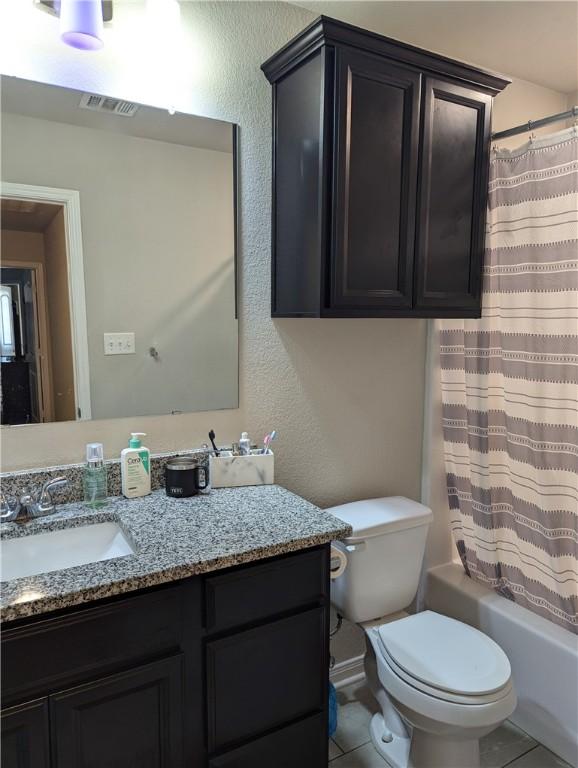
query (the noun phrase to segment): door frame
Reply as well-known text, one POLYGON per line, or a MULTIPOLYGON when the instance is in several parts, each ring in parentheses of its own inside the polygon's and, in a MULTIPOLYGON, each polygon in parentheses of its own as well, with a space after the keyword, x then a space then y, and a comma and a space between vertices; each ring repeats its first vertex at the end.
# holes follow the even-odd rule
POLYGON ((84 271, 80 205, 80 195, 77 190, 73 190, 7 182, 2 182, 0 193, 2 197, 13 199, 58 204, 63 206, 67 254, 68 288, 71 319, 72 349, 77 420, 91 420, 90 381, 84 271))
POLYGON ((43 264, 35 261, 19 261, 8 259, 2 261, 2 266, 7 268, 26 269, 31 271, 35 296, 35 306, 34 310, 35 320, 36 353, 40 370, 38 400, 41 419, 40 423, 52 422, 54 418, 54 411, 51 352, 48 335, 49 322, 48 317, 46 294, 46 283, 43 264), (41 354, 37 354, 40 349, 41 354))

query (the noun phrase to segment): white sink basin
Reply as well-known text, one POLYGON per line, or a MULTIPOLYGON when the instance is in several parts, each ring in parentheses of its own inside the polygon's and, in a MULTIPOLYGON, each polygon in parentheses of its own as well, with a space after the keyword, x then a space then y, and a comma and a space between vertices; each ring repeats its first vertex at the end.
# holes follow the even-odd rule
POLYGON ((115 522, 104 522, 89 525, 67 528, 34 535, 26 535, 16 538, 4 539, 0 542, 1 554, 1 580, 6 581, 86 564, 134 554, 134 549, 122 530, 115 522))

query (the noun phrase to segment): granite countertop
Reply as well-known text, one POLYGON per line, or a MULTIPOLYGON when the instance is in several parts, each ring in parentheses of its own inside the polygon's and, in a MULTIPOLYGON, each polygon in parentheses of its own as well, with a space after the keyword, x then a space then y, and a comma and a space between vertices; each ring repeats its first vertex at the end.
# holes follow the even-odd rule
POLYGON ((27 524, 5 523, 0 526, 2 539, 47 532, 52 530, 107 521, 117 522, 137 551, 132 555, 23 578, 2 583, 0 609, 2 621, 8 621, 40 614, 204 573, 325 543, 349 535, 352 529, 337 518, 279 486, 270 485, 212 490, 209 494, 184 499, 169 498, 160 490, 139 499, 112 498, 106 506, 95 512, 78 502, 61 505, 57 512, 27 524))

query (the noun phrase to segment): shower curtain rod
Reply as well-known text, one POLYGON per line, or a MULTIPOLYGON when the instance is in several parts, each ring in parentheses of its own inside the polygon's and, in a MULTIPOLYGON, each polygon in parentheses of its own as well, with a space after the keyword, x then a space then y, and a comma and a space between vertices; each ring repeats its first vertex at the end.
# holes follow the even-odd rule
POLYGON ((564 112, 545 117, 537 120, 531 121, 515 127, 501 131, 492 134, 492 140, 504 138, 527 132, 532 130, 552 123, 561 121, 573 117, 578 119, 578 106, 574 106, 573 108, 564 112))

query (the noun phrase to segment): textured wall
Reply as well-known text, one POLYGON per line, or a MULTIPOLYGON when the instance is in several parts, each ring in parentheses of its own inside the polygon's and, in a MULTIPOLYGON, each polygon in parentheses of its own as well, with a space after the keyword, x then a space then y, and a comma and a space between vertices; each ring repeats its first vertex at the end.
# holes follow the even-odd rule
POLYGON ((58 43, 55 19, 34 9, 27 15, 8 0, 3 5, 2 30, 0 68, 1 72, 139 100, 239 122, 241 133, 240 158, 240 410, 182 416, 26 427, 2 431, 4 468, 49 464, 81 458, 85 441, 103 439, 108 456, 119 453, 131 428, 148 432, 147 444, 154 449, 189 446, 206 439, 206 430, 213 424, 224 440, 235 436, 245 425, 257 439, 273 426, 278 429, 277 476, 282 484, 323 505, 376 494, 401 493, 418 498, 419 492, 425 338, 425 322, 408 320, 272 320, 269 316, 270 264, 270 87, 259 69, 261 63, 314 17, 308 11, 283 3, 182 3, 183 41, 168 54, 160 37, 138 38, 144 16, 141 3, 115 3, 115 19, 102 52, 93 55, 74 51, 58 43))
MULTIPOLYGON (((102 52, 92 55, 68 49, 57 41, 55 19, 34 9, 26 15, 19 0, 4 0, 0 22, 0 72, 123 97, 238 122, 240 126, 240 410, 179 416, 24 427, 2 431, 3 463, 5 469, 80 460, 87 440, 103 440, 107 455, 118 454, 131 430, 147 431, 147 445, 153 449, 180 448, 203 442, 211 425, 224 440, 237 436, 241 428, 248 428, 257 439, 274 426, 278 430, 276 475, 280 483, 322 506, 368 496, 396 493, 419 499, 426 322, 413 320, 271 320, 270 315, 270 248, 271 88, 258 68, 262 62, 315 17, 306 10, 282 3, 182 3, 183 41, 167 51, 158 37, 138 38, 143 15, 140 3, 115 3, 115 21, 102 52)), ((354 627, 345 628, 333 650, 339 659, 356 654, 363 648, 354 627)))

